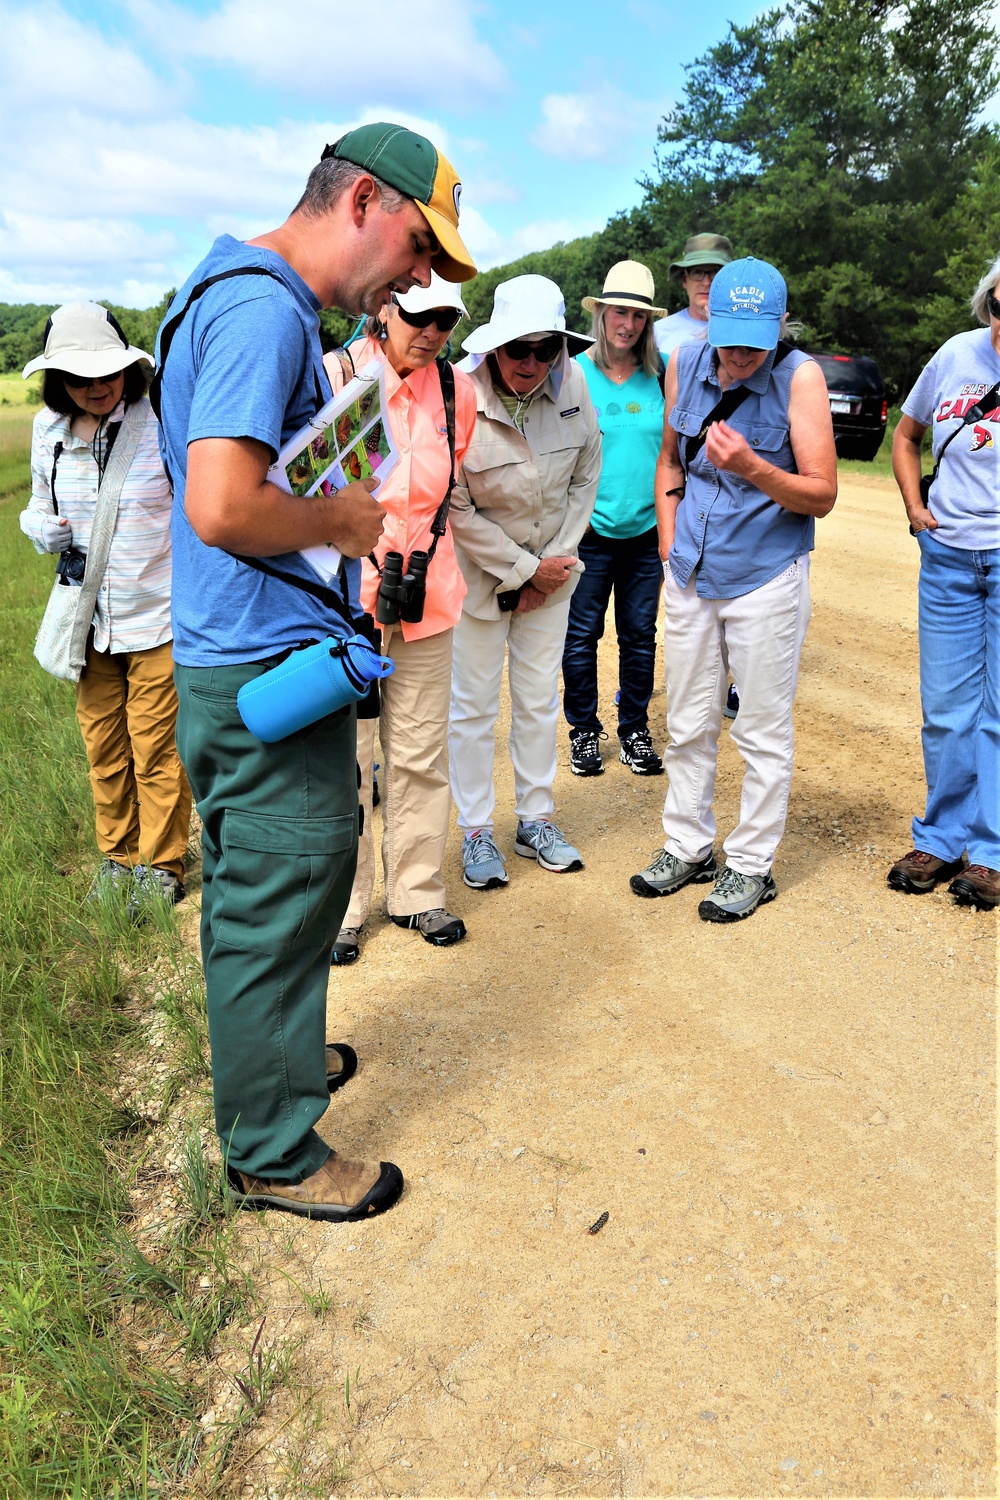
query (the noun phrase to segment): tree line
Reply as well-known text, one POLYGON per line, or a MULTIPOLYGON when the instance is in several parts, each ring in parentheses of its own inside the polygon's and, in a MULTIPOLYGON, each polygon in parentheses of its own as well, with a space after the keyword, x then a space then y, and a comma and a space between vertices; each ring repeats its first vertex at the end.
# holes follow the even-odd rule
MULTIPOLYGON (((1000 81, 1000 39, 991 27, 992 0, 790 0, 742 26, 731 25, 725 39, 687 67, 683 97, 659 125, 654 161, 637 208, 614 215, 602 230, 486 271, 464 290, 473 328, 488 319, 497 282, 528 271, 550 276, 564 290, 569 326, 582 331, 590 325, 580 299, 600 291, 607 270, 617 259, 638 258, 653 270, 659 300, 672 311, 682 304, 681 288, 667 273, 687 237, 702 230, 726 234, 738 255, 753 254, 777 264, 789 284, 789 308, 804 346, 875 355, 894 400, 909 388, 923 364, 945 338, 972 326, 967 302, 976 282, 1000 249, 1000 128, 981 118, 1000 81)), ((49 308, 0 306, 0 370, 18 369, 38 351, 49 308)), ((131 340, 150 350, 170 293, 153 309, 112 308, 131 340)), ((354 323, 343 314, 331 311, 322 317, 324 343, 328 348, 347 337, 354 323)))

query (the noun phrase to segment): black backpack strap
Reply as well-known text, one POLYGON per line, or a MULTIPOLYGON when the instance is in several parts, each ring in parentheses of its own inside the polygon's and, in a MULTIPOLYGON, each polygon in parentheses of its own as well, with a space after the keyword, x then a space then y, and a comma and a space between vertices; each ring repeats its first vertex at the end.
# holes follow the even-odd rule
MULTIPOLYGON (((725 391, 720 400, 703 420, 698 433, 688 436, 685 440, 682 456, 682 464, 686 473, 690 471, 691 464, 703 446, 710 426, 716 422, 727 420, 744 402, 752 393, 748 386, 742 384, 736 388, 725 391)), ((775 370, 792 351, 792 346, 782 339, 776 347, 776 353, 771 369, 775 370)))
POLYGON ((275 568, 263 559, 236 554, 227 553, 237 562, 245 565, 257 571, 284 582, 315 598, 333 610, 351 627, 352 633, 356 630, 357 622, 345 604, 343 598, 334 590, 318 582, 298 577, 275 568))
POLYGON ((931 486, 936 480, 945 453, 950 444, 968 424, 979 421, 993 406, 1000 398, 1000 380, 991 389, 979 398, 965 414, 960 425, 950 433, 942 447, 930 476, 923 476, 921 483, 926 488, 925 502, 931 486))

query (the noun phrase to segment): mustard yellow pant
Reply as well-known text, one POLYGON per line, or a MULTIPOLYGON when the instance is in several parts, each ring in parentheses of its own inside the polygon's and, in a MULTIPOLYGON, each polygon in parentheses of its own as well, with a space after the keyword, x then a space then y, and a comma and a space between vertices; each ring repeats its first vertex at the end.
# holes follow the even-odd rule
POLYGON ((103 856, 123 865, 150 864, 182 877, 191 808, 191 792, 175 746, 175 725, 177 710, 171 641, 149 650, 114 654, 95 652, 92 642, 88 646, 86 664, 77 687, 76 710, 90 766, 90 779, 95 804, 97 841, 103 856))

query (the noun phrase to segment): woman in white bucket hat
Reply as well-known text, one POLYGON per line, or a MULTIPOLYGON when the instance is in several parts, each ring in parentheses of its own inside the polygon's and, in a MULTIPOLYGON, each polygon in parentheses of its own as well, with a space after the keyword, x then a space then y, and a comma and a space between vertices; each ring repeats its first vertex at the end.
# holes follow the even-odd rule
POLYGON ((181 899, 192 797, 175 746, 176 693, 174 688, 170 610, 171 563, 170 524, 172 496, 158 450, 158 426, 146 396, 148 353, 131 345, 113 315, 98 303, 76 302, 57 309, 47 323, 43 353, 25 366, 24 377, 43 370, 43 408, 34 419, 31 456, 32 496, 19 524, 40 553, 58 553, 57 573, 65 587, 82 586, 99 493, 116 443, 138 442, 122 484, 107 560, 98 588, 83 668, 76 686, 76 710, 89 761, 99 847, 104 857, 91 893, 122 891, 136 913, 142 909, 141 893, 173 902, 181 899))
POLYGON ((515 777, 516 853, 560 874, 583 867, 581 856, 553 821, 560 666, 572 591, 582 571, 576 551, 593 509, 600 469, 600 434, 583 373, 569 356, 593 341, 566 330, 564 301, 558 286, 546 277, 525 274, 497 286, 491 320, 464 340, 469 358, 459 367, 471 373, 477 396, 477 425, 451 505, 456 551, 468 588, 455 638, 449 749, 452 790, 463 835, 464 880, 472 889, 489 889, 507 884, 505 861, 493 837, 495 727, 505 655, 511 700, 510 748, 515 777))
POLYGON ((563 658, 564 714, 570 726, 571 769, 576 776, 598 776, 604 770, 599 741, 605 737, 599 713, 597 653, 612 592, 619 653, 618 731, 621 762, 638 775, 662 774, 662 762, 653 745, 648 726, 648 707, 654 683, 657 614, 662 580, 657 537, 654 480, 663 424, 662 364, 652 332, 652 319, 663 310, 654 305, 654 280, 647 266, 624 260, 609 269, 601 295, 584 297, 582 306, 593 314, 594 345, 578 356, 602 431, 602 470, 594 511, 578 551, 586 571, 572 599, 563 658))

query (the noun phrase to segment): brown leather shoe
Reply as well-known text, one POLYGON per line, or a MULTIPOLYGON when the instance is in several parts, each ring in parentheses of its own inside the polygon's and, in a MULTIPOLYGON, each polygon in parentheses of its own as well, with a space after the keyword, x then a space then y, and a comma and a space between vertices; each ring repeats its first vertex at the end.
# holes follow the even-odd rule
POLYGON ((318 1220, 343 1222, 369 1218, 392 1207, 403 1193, 404 1181, 400 1169, 392 1163, 382 1162, 377 1165, 347 1160, 333 1152, 319 1170, 297 1185, 254 1178, 227 1165, 227 1175, 231 1192, 240 1209, 278 1209, 318 1220))
POLYGON ((995 909, 1000 903, 1000 871, 981 865, 970 865, 949 885, 948 890, 955 898, 957 904, 977 907, 980 911, 995 909))
POLYGON ((963 859, 946 862, 924 851, 912 850, 893 864, 888 873, 887 882, 890 888, 910 894, 923 894, 932 891, 936 885, 957 875, 964 867, 963 859))

